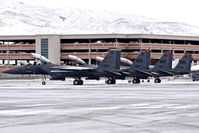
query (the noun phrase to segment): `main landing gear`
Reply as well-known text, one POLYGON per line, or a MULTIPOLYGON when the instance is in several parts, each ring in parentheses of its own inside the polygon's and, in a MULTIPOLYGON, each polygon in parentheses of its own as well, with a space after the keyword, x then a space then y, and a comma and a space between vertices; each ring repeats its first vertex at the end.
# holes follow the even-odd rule
POLYGON ((73 81, 73 85, 83 85, 83 80, 81 78, 77 78, 73 81))
POLYGON ((110 78, 104 82, 107 84, 115 84, 116 82, 116 80, 112 78, 110 78))
POLYGON ((140 83, 140 79, 139 78, 135 78, 131 81, 132 80, 128 80, 128 83, 132 83, 131 82, 134 84, 139 84, 140 83))
POLYGON ((154 83, 161 83, 161 79, 157 78, 155 78, 154 81, 154 83))
POLYGON ((139 84, 140 83, 140 79, 138 78, 134 78, 132 81, 133 84, 139 84))

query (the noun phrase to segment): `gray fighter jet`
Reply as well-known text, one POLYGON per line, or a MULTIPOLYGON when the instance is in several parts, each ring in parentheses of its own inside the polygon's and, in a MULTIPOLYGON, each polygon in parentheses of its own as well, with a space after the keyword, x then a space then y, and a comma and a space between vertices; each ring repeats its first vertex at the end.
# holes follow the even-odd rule
POLYGON ((152 76, 152 75, 149 68, 150 60, 150 51, 148 50, 142 50, 138 56, 134 61, 132 65, 131 64, 130 68, 122 70, 122 74, 126 77, 133 77, 133 81, 129 80, 129 84, 130 82, 135 83, 140 83, 140 79, 146 79, 150 76, 152 76))
MULTIPOLYGON (((66 77, 72 78, 76 79, 73 82, 74 85, 81 85, 83 84, 83 80, 80 78, 84 77, 87 79, 94 79, 98 80, 102 77, 106 77, 107 78, 106 83, 109 84, 115 84, 116 82, 115 78, 116 79, 122 79, 126 78, 124 77, 119 73, 120 67, 120 58, 121 54, 119 50, 113 49, 111 50, 109 50, 107 55, 105 56, 104 60, 100 63, 98 67, 86 66, 77 66, 61 65, 57 65, 50 63, 49 62, 44 64, 38 65, 27 65, 4 71, 4 73, 15 74, 47 74, 51 76, 51 80, 65 80, 66 77)), ((46 84, 45 80, 43 80, 42 83, 44 85, 46 84)))
POLYGON ((161 81, 159 77, 168 76, 180 75, 189 74, 191 72, 190 68, 191 70, 192 55, 188 53, 187 53, 180 59, 178 63, 174 69, 172 69, 172 64, 173 54, 169 52, 165 52, 167 53, 164 53, 160 59, 156 64, 152 70, 151 71, 151 72, 155 78, 154 82, 157 83, 161 83, 161 81))
MULTIPOLYGON (((93 79, 98 80, 102 77, 106 77, 107 78, 106 83, 109 84, 114 84, 116 83, 116 79, 124 79, 127 77, 133 77, 132 83, 140 83, 140 79, 146 79, 150 77, 155 77, 154 83, 159 83, 162 81, 158 78, 164 76, 169 76, 185 74, 189 73, 190 71, 191 62, 192 58, 190 54, 185 54, 178 64, 173 70, 172 67, 172 60, 173 58, 172 53, 168 52, 164 53, 153 69, 149 69, 150 59, 150 51, 146 50, 141 51, 140 53, 131 66, 127 69, 120 70, 120 58, 121 54, 120 51, 116 50, 109 50, 107 55, 99 65, 98 67, 92 67, 87 65, 82 67, 63 65, 56 65, 48 62, 44 64, 38 65, 28 65, 15 68, 10 70, 4 71, 4 73, 17 74, 38 74, 49 75, 51 76, 50 80, 65 80, 66 77, 72 78, 76 79, 73 82, 74 85, 82 85, 84 81, 80 78, 84 77, 87 79, 93 79)), ((42 84, 44 85, 47 83, 43 79, 42 84)))
POLYGON ((143 50, 145 51, 141 51, 141 52, 130 67, 129 69, 123 70, 123 72, 122 72, 125 76, 126 77, 133 77, 133 80, 128 82, 131 82, 135 84, 136 84, 140 83, 140 79, 147 79, 150 77, 154 77, 154 83, 161 83, 161 79, 158 77, 168 76, 181 75, 190 73, 191 64, 192 58, 191 54, 185 54, 179 61, 179 62, 174 69, 172 69, 172 65, 173 55, 171 52, 165 52, 161 57, 157 63, 155 64, 154 68, 150 69, 149 67, 150 61, 150 52, 147 50, 143 50))

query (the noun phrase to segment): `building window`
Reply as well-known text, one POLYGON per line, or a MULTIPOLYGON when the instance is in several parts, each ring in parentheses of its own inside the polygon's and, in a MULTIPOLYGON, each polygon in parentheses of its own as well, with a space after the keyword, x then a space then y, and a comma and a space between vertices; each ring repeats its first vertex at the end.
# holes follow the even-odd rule
POLYGON ((41 55, 47 58, 48 58, 48 39, 41 39, 41 55))

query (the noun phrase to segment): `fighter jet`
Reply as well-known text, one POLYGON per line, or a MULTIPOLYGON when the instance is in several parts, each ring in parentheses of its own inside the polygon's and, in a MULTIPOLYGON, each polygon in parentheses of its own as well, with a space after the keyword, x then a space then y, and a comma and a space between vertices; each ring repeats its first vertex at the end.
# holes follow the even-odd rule
POLYGON ((120 79, 125 78, 119 73, 120 65, 120 58, 121 54, 119 50, 114 49, 110 50, 109 49, 108 53, 103 60, 99 65, 98 67, 84 66, 75 66, 61 65, 57 65, 51 66, 53 65, 48 66, 44 65, 40 65, 39 68, 44 71, 50 75, 51 75, 51 80, 57 80, 64 79, 67 77, 76 79, 73 82, 74 85, 81 85, 83 84, 83 80, 80 78, 84 77, 87 79, 94 79, 98 80, 102 77, 106 77, 107 79, 106 83, 109 84, 115 84, 116 82, 115 78, 116 79, 120 79))
POLYGON ((124 77, 131 77, 134 79, 130 80, 129 79, 129 83, 131 82, 135 84, 136 84, 140 83, 140 79, 149 79, 147 78, 153 76, 153 73, 152 75, 150 68, 149 70, 150 58, 150 54, 151 56, 150 50, 142 50, 135 60, 133 61, 135 62, 131 63, 128 60, 128 64, 131 66, 129 68, 125 68, 120 70, 120 72, 123 78, 124 77))
POLYGON ((152 70, 151 71, 151 72, 155 78, 154 82, 157 83, 161 83, 161 81, 159 77, 167 76, 182 75, 190 73, 192 59, 192 55, 187 53, 188 54, 186 54, 180 59, 178 63, 174 69, 172 69, 172 64, 173 54, 169 52, 165 52, 167 53, 164 53, 160 59, 156 64, 152 70))
POLYGON ((136 83, 140 83, 140 79, 146 79, 150 76, 152 76, 152 75, 149 68, 150 60, 150 51, 148 50, 142 50, 138 56, 134 61, 133 63, 130 67, 130 68, 122 70, 122 74, 126 76, 124 77, 133 77, 133 79, 131 82, 129 79, 129 82, 136 83))
POLYGON ((150 69, 149 67, 150 61, 150 52, 146 50, 142 51, 141 52, 138 56, 133 63, 130 68, 123 71, 123 74, 127 74, 124 76, 129 77, 133 77, 132 83, 136 84, 140 83, 140 79, 147 79, 150 77, 154 77, 154 83, 161 83, 161 79, 158 77, 169 76, 180 75, 187 74, 191 71, 190 70, 192 58, 191 54, 185 54, 179 61, 179 62, 174 69, 172 69, 172 65, 173 55, 171 52, 165 52, 161 57, 157 63, 155 64, 154 68, 150 69))
POLYGON ((174 74, 170 71, 172 71, 172 66, 173 54, 170 52, 165 52, 160 58, 158 62, 155 64, 154 68, 151 69, 152 76, 155 77, 154 82, 155 83, 160 83, 161 81, 159 77, 166 76, 170 76, 174 74))
MULTIPOLYGON (((83 84, 83 80, 80 78, 84 77, 87 79, 94 79, 98 80, 102 77, 106 77, 107 78, 106 83, 109 84, 115 84, 116 82, 115 78, 116 79, 123 79, 126 77, 122 77, 122 75, 118 72, 120 68, 120 58, 121 54, 119 50, 113 49, 111 50, 109 50, 107 55, 105 56, 104 60, 100 63, 98 67, 94 67, 86 65, 87 66, 77 66, 63 65, 59 65, 53 64, 48 61, 46 63, 39 65, 28 65, 15 68, 10 70, 4 71, 4 73, 15 74, 42 74, 46 75, 47 74, 51 76, 50 80, 65 80, 66 77, 75 79, 73 82, 74 85, 81 85, 83 84)), ((44 78, 42 82, 43 85, 47 84, 46 83, 44 79, 46 78, 44 78)), ((38 56, 35 54, 37 57, 41 57, 39 56, 38 56)))
MULTIPOLYGON (((171 66, 172 58, 172 54, 168 52, 163 54, 162 56, 153 69, 149 69, 150 55, 150 51, 146 50, 141 51, 141 52, 130 68, 120 70, 120 58, 121 54, 120 51, 116 50, 109 50, 107 55, 103 60, 98 67, 96 67, 86 66, 82 67, 63 65, 57 65, 53 64, 48 61, 44 64, 38 65, 28 65, 5 71, 4 73, 17 74, 42 74, 47 75, 45 74, 51 75, 51 80, 65 80, 66 77, 74 78, 73 84, 76 85, 82 85, 83 83, 82 77, 86 77, 86 79, 93 79, 98 80, 102 77, 106 77, 107 78, 106 83, 109 84, 114 84, 116 83, 116 79, 124 79, 127 77, 133 77, 132 83, 140 83, 140 79, 146 79, 150 77, 155 77, 155 83, 160 83, 161 81, 158 77, 165 76, 170 76, 189 73, 190 69, 191 59, 191 55, 187 54, 180 60, 178 65, 172 71, 171 66)), ((46 78, 44 78, 42 82, 43 85, 47 84, 46 83, 44 79, 46 78)))

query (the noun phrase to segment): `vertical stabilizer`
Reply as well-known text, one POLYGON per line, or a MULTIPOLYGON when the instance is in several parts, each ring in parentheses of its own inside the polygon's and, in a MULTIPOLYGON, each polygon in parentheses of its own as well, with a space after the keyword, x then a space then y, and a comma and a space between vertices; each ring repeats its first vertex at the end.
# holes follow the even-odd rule
POLYGON ((184 73, 189 73, 191 68, 192 56, 191 54, 187 53, 179 60, 179 62, 174 69, 175 72, 184 73))
POLYGON ((142 50, 138 56, 134 61, 130 68, 130 70, 138 69, 143 70, 149 69, 150 59, 150 51, 148 50, 142 50))
POLYGON ((172 52, 165 52, 161 57, 157 63, 155 65, 153 69, 155 71, 171 71, 172 69, 172 64, 173 56, 172 52))
POLYGON ((108 53, 105 57, 102 62, 101 61, 98 68, 109 69, 120 69, 120 62, 121 52, 119 50, 115 49, 110 49, 112 50, 108 50, 108 53))

